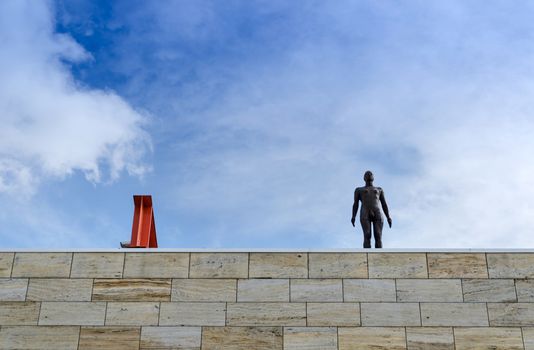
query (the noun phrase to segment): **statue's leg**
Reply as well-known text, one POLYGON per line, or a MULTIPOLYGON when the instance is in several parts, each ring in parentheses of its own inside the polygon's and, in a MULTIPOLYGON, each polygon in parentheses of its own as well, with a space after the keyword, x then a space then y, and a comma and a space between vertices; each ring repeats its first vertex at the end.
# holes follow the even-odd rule
POLYGON ((368 219, 362 218, 360 218, 360 222, 362 227, 364 238, 363 248, 371 248, 371 223, 368 219))
POLYGON ((379 219, 381 220, 374 220, 373 223, 373 230, 375 242, 375 248, 382 248, 382 241, 381 241, 383 225, 383 220, 379 219))

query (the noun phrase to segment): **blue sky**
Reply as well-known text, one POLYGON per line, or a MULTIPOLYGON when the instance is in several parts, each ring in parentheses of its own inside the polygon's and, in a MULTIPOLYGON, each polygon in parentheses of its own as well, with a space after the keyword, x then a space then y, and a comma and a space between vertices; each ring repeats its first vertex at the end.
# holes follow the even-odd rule
POLYGON ((0 121, 0 237, 3 247, 18 248, 116 247, 130 236, 134 194, 150 193, 154 199, 160 247, 343 248, 362 246, 361 228, 349 225, 353 191, 368 168, 374 171, 377 185, 383 186, 393 219, 393 229, 384 228, 385 248, 521 248, 533 246, 534 208, 534 7, 529 1, 330 1, 74 1, 4 1, 0 3, 0 121))

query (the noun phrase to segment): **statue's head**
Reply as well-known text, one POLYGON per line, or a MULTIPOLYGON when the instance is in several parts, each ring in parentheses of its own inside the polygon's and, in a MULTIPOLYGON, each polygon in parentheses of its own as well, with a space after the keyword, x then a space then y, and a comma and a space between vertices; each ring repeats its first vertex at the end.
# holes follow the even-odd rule
POLYGON ((370 182, 374 181, 374 176, 372 172, 368 170, 368 171, 365 172, 364 177, 363 177, 365 182, 370 182))

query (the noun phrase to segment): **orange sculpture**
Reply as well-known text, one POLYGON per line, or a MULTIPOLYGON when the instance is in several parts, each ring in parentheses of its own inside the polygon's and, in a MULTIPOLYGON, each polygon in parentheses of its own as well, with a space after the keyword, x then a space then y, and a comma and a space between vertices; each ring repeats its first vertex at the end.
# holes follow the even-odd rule
POLYGON ((134 195, 133 198, 135 207, 134 212, 132 228, 131 241, 129 242, 121 242, 121 247, 126 248, 158 248, 157 241, 154 214, 152 203, 152 199, 150 195, 134 195))

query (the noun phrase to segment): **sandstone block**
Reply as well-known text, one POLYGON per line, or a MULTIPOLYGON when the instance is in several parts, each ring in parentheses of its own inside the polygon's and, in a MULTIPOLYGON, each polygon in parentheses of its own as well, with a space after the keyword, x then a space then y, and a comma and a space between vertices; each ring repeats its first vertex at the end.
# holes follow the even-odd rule
POLYGON ((236 287, 237 281, 234 279, 174 279, 172 283, 172 289, 171 300, 176 301, 224 302, 230 301, 231 302, 236 301, 236 287))
POLYGON ((344 301, 353 302, 396 302, 396 295, 395 280, 391 279, 346 279, 343 281, 344 295, 344 301))
POLYGON ((40 350, 44 349, 65 350, 74 350, 78 349, 79 327, 65 326, 66 327, 43 326, 28 326, 18 327, 2 326, 0 330, 0 343, 3 350, 40 350))
POLYGON ((95 279, 93 289, 92 300, 97 301, 170 301, 171 289, 171 279, 95 279))
POLYGON ((171 303, 165 302, 161 304, 161 311, 159 324, 165 326, 225 326, 226 307, 226 303, 210 303, 196 302, 192 303, 184 302, 173 302, 171 303))
POLYGON ((489 316, 490 326, 503 326, 507 327, 518 326, 534 326, 534 303, 488 303, 487 305, 489 316))
POLYGON ((488 276, 485 253, 428 253, 428 264, 429 278, 488 278, 488 276))
POLYGON ((290 297, 292 302, 343 302, 343 294, 342 279, 292 279, 290 283, 290 291, 291 289, 290 297))
POLYGON ((339 350, 406 350, 406 342, 405 329, 401 327, 359 327, 355 328, 349 327, 338 328, 338 334, 339 350))
POLYGON ((406 327, 407 345, 409 350, 455 350, 454 345, 454 337, 452 328, 440 327, 406 327))
POLYGON ((107 302, 106 320, 104 324, 109 325, 130 326, 153 325, 158 325, 159 309, 160 307, 159 302, 107 302))
POLYGON ((71 278, 121 278, 124 264, 124 253, 74 253, 71 274, 71 278))
POLYGON ((309 278, 368 278, 367 263, 367 254, 363 253, 309 253, 309 278))
POLYGON ((525 350, 534 350, 534 327, 522 327, 523 341, 525 350))
POLYGON ((333 327, 289 327, 284 329, 284 350, 337 350, 337 329, 333 327))
POLYGON ((28 286, 28 279, 18 279, 0 278, 0 301, 24 301, 26 297, 26 294, 28 286))
POLYGON ((104 324, 106 309, 106 303, 102 302, 42 302, 39 319, 39 325, 93 325, 95 326, 104 324))
POLYGON ((461 279, 398 279, 396 284, 397 292, 397 302, 463 302, 461 279))
POLYGON ((93 279, 53 279, 31 278, 29 282, 27 300, 44 301, 91 301, 91 296, 93 284, 93 279))
POLYGON ((227 303, 227 326, 306 326, 306 303, 227 303))
POLYGON ((428 278, 426 254, 422 253, 368 253, 369 278, 428 278))
MULTIPOLYGON (((522 302, 534 302, 534 280, 530 280, 526 279, 528 280, 517 280, 515 281, 515 285, 517 293, 517 301, 522 302)), ((505 300, 511 302, 515 300, 505 300)))
POLYGON ((472 326, 488 326, 488 315, 485 303, 420 303, 422 323, 423 326, 463 326, 467 327, 472 326))
POLYGON ((139 349, 140 327, 81 327, 80 333, 79 350, 126 350, 139 349))
POLYGON ((190 278, 248 278, 248 253, 191 253, 190 272, 190 278))
POLYGON ((307 303, 307 325, 317 327, 342 326, 360 326, 360 303, 307 303))
POLYGON ((305 253, 250 253, 250 278, 308 278, 308 255, 305 253))
POLYGON ((513 302, 517 301, 515 285, 513 279, 466 279, 462 281, 464 300, 466 302, 513 302))
POLYGON ((124 278, 187 278, 189 270, 189 253, 149 253, 125 253, 124 278))
POLYGON ((421 324, 419 305, 418 303, 361 303, 361 318, 362 326, 420 326, 421 324))
POLYGON ((4 252, 0 253, 0 278, 9 278, 11 275, 12 266, 14 257, 14 253, 13 253, 4 252))
POLYGON ((520 328, 483 328, 477 327, 475 328, 455 328, 454 332, 456 343, 456 350, 481 350, 485 349, 504 350, 523 350, 523 342, 520 328))
POLYGON ((0 302, 0 325, 37 325, 39 314, 40 303, 34 302, 18 302, 0 302))
POLYGON ((238 287, 237 302, 289 302, 289 279, 240 279, 238 282, 238 287))
POLYGON ((13 266, 12 277, 69 277, 72 258, 72 253, 16 253, 13 266))
POLYGON ((201 327, 142 327, 141 334, 141 339, 140 346, 142 350, 147 349, 178 349, 191 350, 196 349, 200 350, 201 342, 201 327))
POLYGON ((202 334, 202 350, 283 350, 283 346, 282 327, 204 327, 202 334))
POLYGON ((534 278, 534 254, 524 253, 488 253, 487 256, 489 275, 490 278, 534 278))

